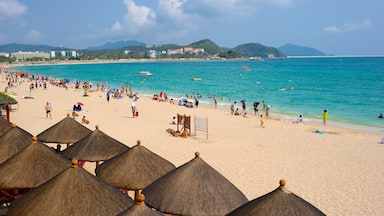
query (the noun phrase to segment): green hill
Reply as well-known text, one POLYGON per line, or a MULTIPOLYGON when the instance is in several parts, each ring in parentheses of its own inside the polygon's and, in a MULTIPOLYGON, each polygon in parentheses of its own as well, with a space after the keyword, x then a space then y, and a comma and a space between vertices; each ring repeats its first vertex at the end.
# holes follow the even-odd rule
POLYGON ((301 46, 290 44, 286 44, 280 47, 279 48, 282 52, 288 56, 326 56, 326 54, 316 49, 308 47, 301 46))
POLYGON ((278 57, 276 58, 283 57, 287 57, 281 51, 276 48, 272 47, 268 47, 258 43, 248 43, 246 44, 240 45, 234 48, 234 50, 238 51, 243 53, 244 56, 251 57, 259 57, 266 58, 271 56, 269 55, 273 55, 273 57, 278 57))
POLYGON ((208 39, 204 39, 190 44, 188 45, 191 46, 195 48, 204 48, 204 52, 210 54, 215 55, 213 54, 218 54, 224 51, 223 50, 222 48, 221 48, 216 44, 210 40, 208 39))

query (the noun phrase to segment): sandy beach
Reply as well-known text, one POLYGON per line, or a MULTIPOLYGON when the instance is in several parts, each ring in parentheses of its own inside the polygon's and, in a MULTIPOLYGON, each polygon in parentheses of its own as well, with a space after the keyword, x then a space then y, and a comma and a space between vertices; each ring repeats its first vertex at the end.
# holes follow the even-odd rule
MULTIPOLYGON (((84 125, 94 131, 96 124, 103 132, 131 147, 135 145, 137 140, 141 140, 144 146, 178 166, 182 165, 192 159, 196 151, 200 152, 201 158, 221 173, 251 200, 276 189, 281 178, 287 180, 287 189, 311 203, 328 215, 384 215, 384 187, 382 183, 384 176, 384 144, 380 144, 383 134, 355 131, 309 123, 299 124, 274 118, 264 119, 265 128, 260 127, 259 117, 250 112, 247 117, 231 115, 229 109, 215 109, 213 105, 209 107, 188 108, 164 102, 155 101, 148 97, 142 97, 135 103, 139 111, 139 117, 133 118, 131 112, 132 99, 128 97, 106 101, 105 92, 98 91, 90 92, 88 97, 83 97, 83 91, 70 86, 67 91, 65 88, 48 85, 47 89, 38 88, 30 92, 34 99, 22 98, 30 95, 29 80, 24 80, 15 87, 9 88, 18 102, 13 108, 10 118, 11 122, 33 134, 36 135, 65 118, 67 114, 72 112, 73 105, 80 101, 84 105, 79 117, 85 115, 90 122, 84 125), (196 136, 191 136, 187 138, 175 137, 165 131, 169 128, 176 130, 176 126, 171 124, 172 118, 179 113, 191 116, 193 129, 193 117, 208 118, 208 140, 204 132, 198 131, 196 136), (44 107, 47 102, 53 103, 52 119, 46 117, 44 107), (315 134, 316 129, 327 133, 315 134)), ((89 172, 94 173, 95 163, 86 163, 85 167, 89 172)), ((0 90, 4 91, 7 81, 1 75, 0 90)))

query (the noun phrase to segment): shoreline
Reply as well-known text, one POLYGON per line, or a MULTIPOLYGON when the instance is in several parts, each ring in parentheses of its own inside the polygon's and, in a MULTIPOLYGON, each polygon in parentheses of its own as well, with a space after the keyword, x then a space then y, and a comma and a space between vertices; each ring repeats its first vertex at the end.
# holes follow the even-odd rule
MULTIPOLYGON (((32 66, 60 65, 71 65, 102 64, 128 63, 137 63, 141 62, 145 63, 152 62, 166 62, 195 61, 208 61, 203 59, 184 59, 180 60, 170 59, 164 60, 142 59, 138 60, 132 59, 125 59, 122 61, 106 61, 102 60, 90 61, 79 61, 71 63, 65 63, 69 61, 64 61, 63 63, 53 64, 28 64, 21 66, 17 66, 15 67, 32 66)), ((344 119, 336 120, 329 119, 328 124, 334 127, 345 129, 354 130, 364 132, 368 132, 380 134, 384 133, 384 129, 378 126, 374 126, 365 124, 352 123, 342 120, 344 119)), ((271 116, 280 120, 285 121, 291 121, 295 120, 297 116, 291 114, 279 112, 272 110, 271 112, 271 116)), ((304 121, 311 124, 320 125, 322 124, 322 119, 319 117, 312 117, 304 116, 304 121)), ((205 98, 200 101, 200 106, 206 106, 212 108, 214 106, 211 98, 205 98)), ((224 110, 229 108, 231 101, 220 101, 220 99, 217 107, 224 110)), ((139 93, 151 98, 153 94, 159 93, 152 90, 145 90, 139 93)), ((253 113, 253 106, 251 109, 249 104, 247 110, 249 114, 253 113)), ((175 94, 169 97, 177 98, 183 95, 181 94, 178 96, 175 94)), ((233 60, 223 60, 226 61, 230 61, 247 60, 245 59, 237 59, 233 60)), ((119 88, 119 86, 110 86, 113 88, 119 88)), ((63 79, 63 77, 52 77, 55 78, 63 79)), ((40 74, 33 74, 36 76, 40 76, 40 74)), ((102 83, 106 83, 105 79, 102 83)))
MULTIPOLYGON (((85 114, 90 123, 84 125, 93 131, 98 124, 101 131, 130 147, 136 145, 136 141, 140 139, 145 147, 171 162, 177 167, 193 159, 195 151, 201 152, 201 158, 223 175, 251 200, 270 192, 277 187, 280 179, 287 179, 287 189, 314 205, 328 215, 342 216, 347 214, 356 215, 383 215, 384 209, 381 204, 384 188, 380 186, 384 175, 383 169, 384 161, 384 145, 380 143, 382 137, 378 134, 336 128, 330 125, 298 124, 273 118, 265 119, 265 128, 260 127, 259 118, 250 115, 246 118, 239 116, 231 116, 229 110, 202 106, 193 109, 173 104, 155 101, 144 95, 135 103, 141 115, 133 119, 130 108, 133 99, 127 98, 106 100, 104 92, 98 91, 91 92, 87 98, 82 96, 83 91, 69 86, 68 90, 62 87, 50 86, 46 89, 39 88, 32 91, 34 99, 23 99, 29 92, 30 81, 25 79, 20 82, 17 88, 12 88, 19 103, 11 113, 11 122, 35 135, 63 119, 71 111, 73 104, 79 101, 85 104, 80 116, 85 114), (197 131, 197 135, 186 138, 175 137, 166 132, 167 128, 176 129, 176 125, 171 124, 172 117, 178 114, 208 118, 209 131, 207 140, 205 132, 197 131), (44 104, 48 101, 53 103, 52 119, 45 117, 44 104), (315 134, 316 129, 327 133, 315 134)), ((94 174, 95 163, 87 162, 83 168, 94 174)), ((0 89, 4 89, 6 82, 1 80, 0 89)))

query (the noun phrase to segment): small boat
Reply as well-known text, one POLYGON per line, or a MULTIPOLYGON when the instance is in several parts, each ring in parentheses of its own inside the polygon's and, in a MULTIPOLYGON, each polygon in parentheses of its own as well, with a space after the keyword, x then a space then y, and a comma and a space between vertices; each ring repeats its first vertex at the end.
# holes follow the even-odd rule
POLYGON ((137 75, 142 76, 152 76, 152 73, 148 71, 142 71, 137 75))
POLYGON ((192 80, 197 81, 199 81, 203 78, 198 77, 194 77, 196 78, 192 78, 192 80))

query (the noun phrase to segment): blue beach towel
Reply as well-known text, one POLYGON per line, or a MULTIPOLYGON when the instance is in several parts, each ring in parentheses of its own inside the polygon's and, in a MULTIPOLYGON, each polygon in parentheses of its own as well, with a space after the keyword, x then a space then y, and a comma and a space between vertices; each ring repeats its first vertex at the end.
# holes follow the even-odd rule
POLYGON ((316 131, 313 133, 318 134, 326 134, 326 132, 320 131, 316 131))

